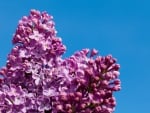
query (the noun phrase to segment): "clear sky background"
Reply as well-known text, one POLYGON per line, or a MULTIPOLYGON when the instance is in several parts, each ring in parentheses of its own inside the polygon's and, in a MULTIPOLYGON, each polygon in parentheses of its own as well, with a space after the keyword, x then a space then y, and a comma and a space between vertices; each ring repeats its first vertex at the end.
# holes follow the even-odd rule
POLYGON ((67 51, 65 56, 69 56, 74 53, 74 51, 80 50, 83 48, 94 48, 98 49, 101 55, 105 55, 110 54, 117 58, 121 66, 120 72, 121 72, 120 78, 122 82, 122 91, 115 93, 117 100, 117 105, 115 113, 150 113, 150 53, 150 0, 23 0, 1 0, 0 3, 0 66, 5 65, 7 55, 12 47, 11 41, 12 39, 12 35, 15 31, 19 19, 23 16, 29 14, 30 9, 37 9, 41 11, 46 11, 50 14, 54 16, 54 20, 56 24, 56 28, 58 32, 58 36, 62 37, 64 43, 67 47, 67 51))

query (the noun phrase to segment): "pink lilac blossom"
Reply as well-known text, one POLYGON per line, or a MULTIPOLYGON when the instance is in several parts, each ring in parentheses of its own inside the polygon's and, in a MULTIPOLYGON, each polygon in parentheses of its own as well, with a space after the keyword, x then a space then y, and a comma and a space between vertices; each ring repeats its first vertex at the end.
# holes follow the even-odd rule
POLYGON ((36 10, 31 10, 30 14, 29 16, 25 16, 20 20, 12 41, 14 46, 7 58, 6 66, 0 69, 0 74, 4 77, 0 81, 0 109, 1 113, 112 113, 114 110, 116 105, 116 101, 113 95, 114 92, 120 90, 121 86, 120 87, 119 70, 120 66, 116 61, 111 55, 104 56, 98 56, 98 51, 95 49, 91 50, 87 49, 84 49, 75 53, 75 54, 68 58, 62 60, 62 55, 66 52, 66 47, 62 43, 61 38, 57 37, 56 34, 55 25, 53 21, 53 17, 49 15, 45 12, 41 12, 36 10))

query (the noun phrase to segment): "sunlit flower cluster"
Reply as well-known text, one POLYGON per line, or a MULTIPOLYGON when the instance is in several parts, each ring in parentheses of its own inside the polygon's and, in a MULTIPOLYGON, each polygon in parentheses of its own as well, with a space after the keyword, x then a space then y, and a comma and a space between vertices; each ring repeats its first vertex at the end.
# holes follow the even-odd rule
POLYGON ((119 70, 120 66, 116 63, 116 59, 115 59, 110 55, 104 56, 98 56, 98 51, 94 49, 93 50, 85 49, 77 52, 69 58, 63 59, 62 56, 66 50, 66 47, 62 43, 62 39, 56 36, 56 31, 54 26, 53 17, 49 15, 45 12, 40 12, 32 9, 29 16, 25 16, 20 20, 16 31, 13 38, 13 44, 14 46, 7 58, 6 66, 0 69, 0 74, 4 77, 0 82, 0 111, 3 113, 112 113, 116 105, 116 101, 113 95, 113 92, 120 90, 119 70))

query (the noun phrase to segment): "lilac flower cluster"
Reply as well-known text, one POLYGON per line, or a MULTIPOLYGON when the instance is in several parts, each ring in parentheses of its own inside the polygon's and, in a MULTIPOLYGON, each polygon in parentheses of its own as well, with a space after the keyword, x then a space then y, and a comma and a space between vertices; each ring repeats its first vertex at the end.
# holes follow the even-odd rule
POLYGON ((62 56, 66 49, 66 47, 62 43, 62 39, 56 36, 56 31, 54 26, 53 17, 49 15, 45 12, 40 12, 32 9, 29 16, 25 16, 20 20, 15 35, 14 33, 13 41, 14 47, 8 56, 6 66, 0 69, 0 74, 4 77, 0 82, 0 109, 1 113, 112 113, 116 105, 116 101, 113 95, 113 92, 120 90, 120 80, 118 79, 120 66, 116 63, 116 59, 115 59, 110 55, 103 57, 98 55, 97 57, 98 51, 94 49, 93 50, 85 49, 77 52, 69 58, 63 59, 62 60, 62 56))

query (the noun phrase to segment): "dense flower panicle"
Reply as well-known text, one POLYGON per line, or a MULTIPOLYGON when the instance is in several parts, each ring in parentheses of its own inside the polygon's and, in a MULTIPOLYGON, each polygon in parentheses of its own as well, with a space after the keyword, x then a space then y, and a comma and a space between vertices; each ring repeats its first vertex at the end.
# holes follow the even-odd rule
POLYGON ((62 40, 56 36, 56 31, 54 26, 53 17, 49 15, 45 12, 40 12, 32 9, 29 16, 25 16, 20 20, 15 35, 14 33, 13 41, 14 47, 9 54, 7 59, 6 66, 0 69, 0 74, 3 75, 3 79, 0 79, 0 111, 3 113, 112 113, 116 105, 116 101, 113 95, 113 92, 120 90, 119 70, 120 66, 116 63, 117 61, 110 55, 104 57, 102 56, 98 56, 98 51, 95 49, 91 50, 87 49, 84 49, 75 53, 75 54, 68 58, 62 60, 62 56, 66 49, 65 45, 62 44, 62 40))
POLYGON ((87 57, 92 55, 93 50, 92 52, 91 50, 91 54, 88 54, 90 51, 87 49, 77 52, 77 53, 64 61, 64 63, 69 68, 71 76, 73 76, 73 79, 71 83, 68 87, 67 92, 65 95, 64 92, 57 97, 53 97, 57 99, 55 99, 53 108, 55 111, 55 113, 57 113, 59 109, 59 111, 65 113, 112 113, 116 104, 115 98, 113 96, 113 92, 116 91, 120 90, 120 81, 118 78, 119 74, 118 70, 120 65, 116 64, 116 59, 113 59, 111 55, 105 56, 107 57, 101 57, 99 56, 95 59, 87 57), (69 109, 68 105, 69 106, 71 107, 69 109), (60 108, 61 105, 61 110, 60 108))

